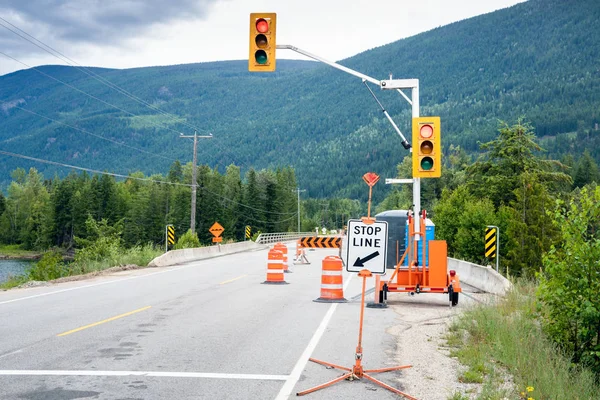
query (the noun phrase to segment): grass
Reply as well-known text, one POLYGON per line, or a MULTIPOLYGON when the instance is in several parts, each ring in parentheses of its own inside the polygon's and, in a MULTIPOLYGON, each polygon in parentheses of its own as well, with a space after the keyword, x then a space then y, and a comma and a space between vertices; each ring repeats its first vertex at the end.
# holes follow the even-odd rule
POLYGON ((568 357, 564 354, 544 335, 537 318, 535 293, 536 285, 531 282, 517 282, 511 292, 497 304, 479 305, 461 315, 453 324, 447 337, 448 346, 454 348, 450 353, 468 368, 459 379, 464 382, 483 383, 478 399, 524 398, 543 399, 600 399, 600 388, 594 381, 594 375, 589 371, 573 367, 568 357), (512 378, 514 382, 505 383, 512 378))
POLYGON ((29 280, 27 276, 26 275, 12 276, 13 275, 9 276, 7 280, 1 283, 0 284, 0 290, 7 290, 12 288, 17 287, 25 283, 29 280))
POLYGON ((21 245, 0 245, 0 255, 5 256, 16 259, 23 258, 23 259, 28 258, 36 258, 40 256, 40 253, 35 251, 24 250, 21 245))
POLYGON ((100 271, 117 266, 131 265, 146 266, 151 260, 160 255, 165 251, 152 245, 145 245, 143 246, 137 246, 127 249, 126 249, 112 257, 96 261, 88 261, 78 264, 74 262, 70 268, 77 274, 82 274, 100 271))
MULTIPOLYGON (((139 246, 124 250, 120 253, 109 259, 105 259, 98 261, 91 261, 79 264, 72 263, 67 267, 61 267, 63 273, 58 276, 53 276, 56 278, 64 276, 71 276, 100 271, 117 266, 130 265, 147 266, 151 260, 163 253, 163 250, 151 245, 139 246)), ((0 289, 10 289, 22 285, 30 280, 30 276, 24 275, 22 276, 10 276, 7 281, 0 284, 0 289)), ((31 269, 40 268, 55 268, 55 265, 50 265, 43 267, 39 263, 31 269)), ((44 276, 44 270, 37 270, 38 274, 44 276)))

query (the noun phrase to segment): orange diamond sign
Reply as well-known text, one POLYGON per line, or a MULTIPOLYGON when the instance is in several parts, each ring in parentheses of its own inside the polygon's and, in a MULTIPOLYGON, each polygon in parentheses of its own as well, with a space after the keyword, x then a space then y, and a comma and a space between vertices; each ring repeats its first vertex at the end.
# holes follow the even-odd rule
POLYGON ((363 179, 368 186, 371 187, 375 185, 379 180, 380 177, 375 173, 371 172, 369 172, 363 175, 363 179))
POLYGON ((215 237, 219 237, 224 230, 224 228, 217 222, 215 222, 211 227, 209 230, 215 237))

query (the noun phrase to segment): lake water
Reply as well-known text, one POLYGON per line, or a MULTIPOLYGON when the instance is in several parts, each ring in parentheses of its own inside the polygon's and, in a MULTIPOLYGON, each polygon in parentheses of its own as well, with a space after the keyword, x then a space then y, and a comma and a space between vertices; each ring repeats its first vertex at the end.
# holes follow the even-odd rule
POLYGON ((34 262, 27 260, 0 260, 0 283, 4 282, 11 276, 23 275, 28 267, 30 267, 34 262))

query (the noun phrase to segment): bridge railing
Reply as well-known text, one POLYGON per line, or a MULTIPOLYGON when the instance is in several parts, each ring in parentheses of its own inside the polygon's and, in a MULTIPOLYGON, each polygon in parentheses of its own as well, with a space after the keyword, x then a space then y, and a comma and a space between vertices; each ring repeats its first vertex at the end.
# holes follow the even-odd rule
POLYGON ((297 240, 303 237, 313 236, 317 236, 315 232, 287 232, 283 233, 260 233, 255 243, 262 244, 270 244, 280 242, 288 241, 297 240))

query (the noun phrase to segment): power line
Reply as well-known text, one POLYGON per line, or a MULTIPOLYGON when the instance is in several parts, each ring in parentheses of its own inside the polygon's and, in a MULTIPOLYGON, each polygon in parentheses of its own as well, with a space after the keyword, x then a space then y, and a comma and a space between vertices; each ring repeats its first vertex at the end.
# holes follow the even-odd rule
MULTIPOLYGON (((77 64, 74 67, 103 84, 117 91, 135 101, 142 104, 151 109, 169 117, 173 121, 180 123, 197 131, 205 131, 183 121, 179 121, 177 117, 164 111, 157 107, 134 95, 122 88, 90 70, 82 66, 74 60, 48 45, 0 16, 0 20, 11 26, 36 41, 35 42, 16 32, 0 22, 0 25, 11 32, 41 49, 70 65, 77 64)), ((240 163, 238 159, 234 156, 232 152, 216 143, 216 144, 223 152, 228 153, 231 157, 238 165, 248 167, 244 163, 240 163)), ((2 53, 0 53, 20 63, 29 67, 28 65, 2 53)))
MULTIPOLYGON (((149 152, 145 150, 131 146, 125 143, 112 139, 104 137, 88 131, 84 129, 62 122, 27 109, 20 107, 14 104, 12 107, 37 116, 41 118, 45 119, 70 128, 110 142, 132 149, 155 157, 159 157, 171 161, 175 161, 175 160, 164 156, 149 152)), ((2 102, 4 104, 8 103, 2 102)))
MULTIPOLYGON (((153 183, 187 187, 192 187, 192 185, 182 183, 156 180, 148 178, 140 178, 129 175, 118 174, 105 171, 101 171, 93 169, 71 165, 24 155, 0 150, 0 154, 9 156, 52 165, 88 172, 104 175, 107 175, 120 178, 131 179, 153 183)), ((230 199, 220 195, 200 186, 200 189, 213 196, 248 209, 261 212, 266 214, 281 215, 291 215, 296 216, 296 213, 284 213, 272 212, 256 208, 230 199)))
MULTIPOLYGON (((108 106, 135 117, 140 117, 140 115, 135 114, 103 100, 84 91, 59 79, 47 74, 35 67, 33 67, 1 51, 0 53, 6 57, 11 59, 45 76, 70 88, 83 94, 108 106)), ((161 126, 157 124, 150 121, 150 125, 153 125, 161 129, 165 129, 181 135, 183 134, 182 132, 175 130, 165 126, 161 126)))
POLYGON ((77 62, 18 27, 0 16, 0 20, 16 29, 28 37, 26 37, 16 32, 0 22, 3 27, 18 36, 57 58, 76 68, 82 72, 95 79, 99 82, 113 89, 135 101, 143 105, 168 117, 173 120, 198 131, 199 129, 185 122, 178 121, 178 117, 163 110, 155 106, 136 96, 89 69, 82 66, 77 62))

